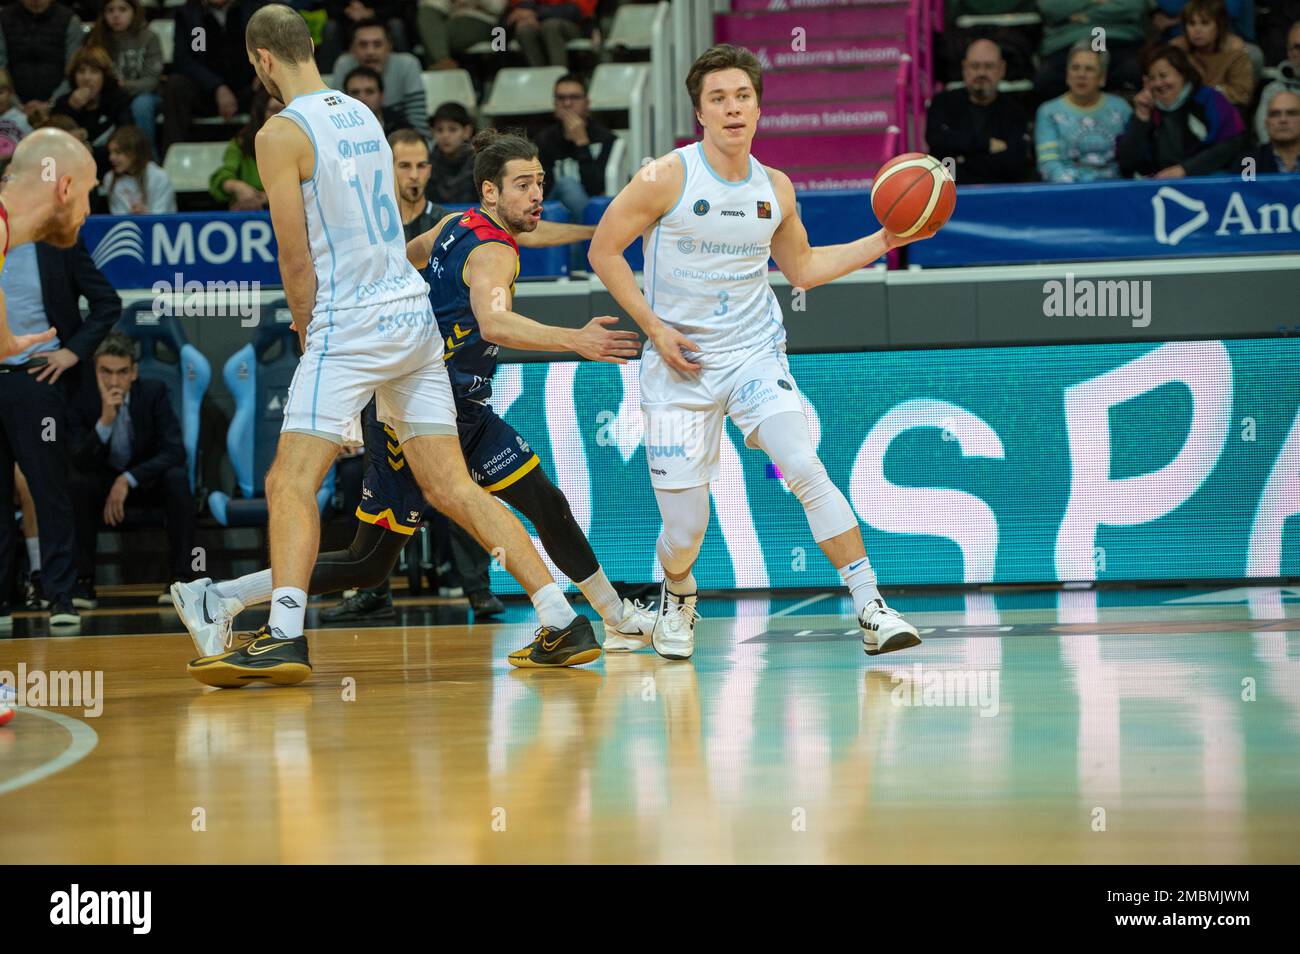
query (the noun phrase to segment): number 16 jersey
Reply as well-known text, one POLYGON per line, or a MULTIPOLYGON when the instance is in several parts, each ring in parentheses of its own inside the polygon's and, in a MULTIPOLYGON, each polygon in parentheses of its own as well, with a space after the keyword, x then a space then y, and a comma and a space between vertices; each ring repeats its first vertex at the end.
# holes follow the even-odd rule
POLYGON ((377 119, 363 103, 335 90, 322 90, 297 96, 278 114, 298 124, 313 143, 315 160, 312 177, 301 184, 311 254, 318 283, 312 325, 324 324, 332 328, 350 321, 349 311, 360 308, 372 309, 428 292, 418 271, 407 261, 404 236, 396 199, 392 153, 377 119))

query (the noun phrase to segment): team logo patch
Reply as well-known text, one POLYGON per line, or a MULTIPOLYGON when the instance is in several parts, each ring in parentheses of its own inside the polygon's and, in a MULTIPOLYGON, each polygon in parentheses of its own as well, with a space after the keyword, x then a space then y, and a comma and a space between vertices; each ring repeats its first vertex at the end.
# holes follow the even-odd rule
POLYGON ((757 217, 761 219, 771 219, 771 204, 767 201, 757 201, 757 217))
POLYGON ((788 391, 792 390, 792 385, 787 381, 783 379, 778 379, 777 383, 780 388, 788 391))
POLYGON ((326 96, 323 101, 328 106, 338 106, 343 104, 343 98, 335 94, 331 94, 326 96))
POLYGON ((707 214, 710 208, 709 201, 702 199, 696 201, 693 207, 694 214, 698 216, 703 216, 707 214))

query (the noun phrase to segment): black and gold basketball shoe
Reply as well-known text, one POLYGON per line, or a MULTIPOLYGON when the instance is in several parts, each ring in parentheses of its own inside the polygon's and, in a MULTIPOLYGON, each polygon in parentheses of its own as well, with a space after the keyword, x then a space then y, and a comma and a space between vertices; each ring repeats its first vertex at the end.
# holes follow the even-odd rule
POLYGON ((266 681, 276 685, 294 685, 307 679, 312 673, 306 638, 280 639, 271 636, 268 627, 264 626, 236 649, 195 659, 188 664, 187 672, 198 681, 206 685, 223 688, 235 688, 259 681, 266 681))
POLYGON ((508 660, 511 665, 521 668, 549 668, 581 665, 599 659, 602 651, 596 638, 590 621, 586 616, 577 615, 570 625, 562 629, 543 627, 536 632, 534 639, 530 644, 510 654, 508 660))

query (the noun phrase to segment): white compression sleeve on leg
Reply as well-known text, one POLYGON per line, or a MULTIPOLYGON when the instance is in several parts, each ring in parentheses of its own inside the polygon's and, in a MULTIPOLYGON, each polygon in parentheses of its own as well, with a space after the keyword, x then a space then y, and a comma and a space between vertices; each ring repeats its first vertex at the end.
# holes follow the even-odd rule
POLYGON ((832 482, 812 446, 806 421, 801 413, 780 413, 763 421, 757 429, 756 442, 769 456, 803 507, 815 541, 819 543, 858 527, 857 517, 844 495, 832 482))
POLYGON ((657 541, 656 548, 659 559, 667 574, 677 576, 687 573, 696 561, 708 525, 710 514, 710 501, 708 484, 679 490, 654 490, 664 524, 657 541))

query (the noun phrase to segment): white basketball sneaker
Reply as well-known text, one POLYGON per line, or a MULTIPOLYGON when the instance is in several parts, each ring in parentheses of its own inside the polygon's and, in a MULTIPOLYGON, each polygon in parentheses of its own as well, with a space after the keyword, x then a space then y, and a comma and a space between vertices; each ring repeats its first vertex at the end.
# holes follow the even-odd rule
POLYGON ((231 647, 233 640, 233 619, 244 608, 237 599, 219 596, 210 578, 205 578, 191 582, 178 582, 171 585, 170 590, 174 607, 190 634, 200 656, 216 655, 231 647))
POLYGON ((666 582, 661 585, 660 604, 651 635, 652 646, 659 655, 667 659, 684 660, 692 657, 694 646, 694 626, 699 617, 696 607, 697 597, 693 595, 679 597, 666 591, 666 582))
POLYGON ((603 647, 606 652, 634 652, 645 648, 650 645, 651 636, 657 616, 653 606, 643 605, 639 599, 635 601, 624 599, 622 619, 615 627, 605 625, 605 639, 603 647))
POLYGON ((859 615, 858 620, 862 633, 863 648, 867 655, 876 655, 913 647, 921 643, 917 630, 896 611, 878 599, 868 604, 859 615))

